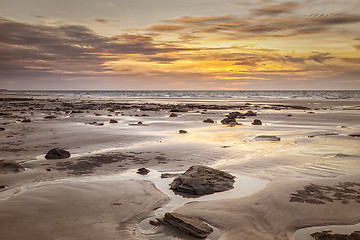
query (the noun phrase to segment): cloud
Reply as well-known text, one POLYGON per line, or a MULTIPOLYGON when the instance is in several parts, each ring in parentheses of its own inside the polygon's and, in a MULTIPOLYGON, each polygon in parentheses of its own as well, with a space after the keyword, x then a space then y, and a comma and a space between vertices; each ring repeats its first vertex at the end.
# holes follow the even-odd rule
MULTIPOLYGON (((156 43, 152 37, 138 34, 124 34, 112 37, 105 37, 97 34, 87 27, 79 25, 61 25, 57 26, 35 25, 18 22, 2 18, 0 18, 0 48, 1 54, 0 58, 1 72, 10 72, 14 71, 31 72, 47 72, 70 73, 92 72, 96 73, 112 71, 112 69, 106 66, 106 62, 118 60, 119 55, 135 54, 144 55, 156 55, 162 53, 179 52, 193 50, 195 49, 185 48, 164 43, 156 43)), ((169 62, 174 61, 177 59, 166 58, 154 58, 154 61, 163 62, 169 62)))
POLYGON ((300 5, 296 3, 292 2, 285 2, 287 3, 282 3, 280 4, 267 7, 263 8, 254 9, 251 11, 252 15, 257 16, 261 16, 263 15, 268 16, 272 16, 281 14, 286 13, 291 13, 296 9, 300 7, 300 5))
POLYGON ((97 18, 92 21, 99 23, 106 24, 110 22, 110 20, 105 19, 101 18, 97 18))

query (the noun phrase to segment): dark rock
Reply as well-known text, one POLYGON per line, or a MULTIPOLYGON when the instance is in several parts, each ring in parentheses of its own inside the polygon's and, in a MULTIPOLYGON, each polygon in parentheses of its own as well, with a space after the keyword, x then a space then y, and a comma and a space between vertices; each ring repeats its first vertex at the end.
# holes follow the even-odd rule
POLYGON ((221 122, 223 124, 236 124, 236 119, 234 118, 227 118, 229 117, 222 119, 221 122))
POLYGON ((139 121, 138 120, 137 125, 143 125, 143 122, 139 121))
POLYGON ((97 113, 95 113, 95 116, 101 116, 101 114, 97 113))
POLYGON ((31 120, 27 118, 25 118, 21 121, 24 123, 29 122, 31 122, 31 120))
POLYGON ((0 131, 5 131, 5 128, 1 127, 0 126, 0 131))
POLYGON ((360 137, 360 133, 356 133, 354 134, 349 134, 350 137, 360 137))
POLYGON ((206 123, 215 123, 215 121, 211 119, 207 119, 202 122, 206 123))
POLYGON ((183 193, 197 196, 202 195, 211 194, 215 192, 220 192, 229 190, 233 188, 234 180, 235 177, 228 173, 208 167, 199 165, 191 166, 185 173, 178 177, 170 184, 170 188, 175 192, 179 193, 183 193))
POLYGON ((141 168, 137 170, 137 173, 141 175, 146 175, 151 171, 145 168, 141 168))
POLYGON ((5 189, 7 187, 4 185, 0 185, 0 189, 5 189))
POLYGON ((232 112, 228 114, 227 117, 230 118, 243 118, 244 116, 245 115, 239 112, 232 112))
POLYGON ((188 132, 185 130, 179 130, 179 134, 186 134, 188 132))
POLYGON ((254 138, 255 141, 279 141, 282 139, 280 138, 275 136, 267 135, 261 135, 254 138))
POLYGON ((181 175, 180 173, 163 173, 162 175, 161 173, 161 178, 170 178, 177 177, 181 175))
POLYGON ((254 122, 253 120, 252 125, 262 125, 262 121, 258 119, 254 119, 254 122))
POLYGON ((170 112, 188 112, 188 109, 182 108, 178 109, 171 109, 170 112))
POLYGON ((184 232, 192 235, 199 238, 206 238, 209 234, 213 232, 213 229, 205 223, 197 218, 189 216, 184 215, 179 213, 171 213, 167 212, 164 216, 164 222, 184 232))
POLYGON ((79 110, 73 110, 72 109, 71 114, 76 114, 83 113, 83 111, 79 110))
POLYGON ((353 233, 349 234, 342 234, 334 233, 334 232, 330 230, 325 230, 327 231, 314 232, 316 233, 309 234, 316 240, 360 240, 360 231, 354 231, 353 233))
POLYGON ((175 113, 172 113, 168 116, 171 117, 177 117, 179 116, 175 113))
POLYGON ((49 150, 45 157, 47 159, 56 159, 69 158, 71 156, 70 152, 67 151, 63 149, 56 148, 49 150))
POLYGON ((109 123, 118 123, 118 121, 114 119, 110 119, 109 123))
POLYGON ((293 115, 289 114, 286 116, 290 117, 293 115))
POLYGON ((51 171, 51 169, 49 168, 44 169, 47 171, 51 171))
POLYGON ((149 224, 155 226, 159 226, 160 224, 161 223, 157 220, 149 220, 149 224))
POLYGON ((16 161, 9 160, 11 161, 0 161, 0 173, 16 173, 21 172, 25 170, 20 164, 15 162, 16 161))
POLYGON ((256 116, 258 115, 254 112, 252 111, 248 111, 243 115, 248 116, 256 116))
POLYGON ((50 116, 46 116, 43 118, 48 119, 53 119, 57 117, 54 115, 48 115, 50 116))

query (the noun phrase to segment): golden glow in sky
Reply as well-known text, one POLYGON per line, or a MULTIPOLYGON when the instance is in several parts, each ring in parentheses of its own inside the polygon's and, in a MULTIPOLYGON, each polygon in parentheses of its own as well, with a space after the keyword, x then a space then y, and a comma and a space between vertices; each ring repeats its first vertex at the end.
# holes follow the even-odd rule
POLYGON ((360 1, 327 1, 323 0, 307 1, 282 1, 260 0, 245 1, 201 0, 195 1, 161 0, 107 1, 86 0, 71 1, 39 0, 2 0, 0 4, 0 80, 1 88, 20 89, 203 89, 360 89, 360 15, 357 11, 360 7, 360 1))

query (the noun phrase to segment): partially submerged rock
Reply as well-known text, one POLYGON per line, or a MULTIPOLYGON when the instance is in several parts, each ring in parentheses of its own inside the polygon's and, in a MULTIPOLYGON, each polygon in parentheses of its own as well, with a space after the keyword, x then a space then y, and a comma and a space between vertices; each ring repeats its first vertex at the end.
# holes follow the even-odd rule
POLYGON ((237 122, 235 118, 230 118, 228 117, 221 120, 222 125, 223 124, 236 124, 237 122))
POLYGON ((145 168, 141 168, 137 170, 137 173, 141 175, 146 175, 151 171, 145 168))
POLYGON ((175 113, 172 113, 168 116, 171 117, 177 117, 179 116, 175 113))
POLYGON ((25 170, 24 167, 14 161, 10 160, 11 161, 0 161, 0 173, 16 173, 21 172, 25 170))
POLYGON ((110 118, 109 123, 118 123, 118 121, 114 119, 111 119, 110 118))
POLYGON ((262 121, 258 119, 254 119, 254 122, 253 120, 252 125, 262 125, 262 121))
POLYGON ((170 188, 175 192, 189 194, 195 196, 199 196, 209 194, 216 192, 220 192, 225 191, 232 189, 235 181, 234 176, 228 173, 208 167, 199 165, 191 166, 185 173, 178 177, 170 184, 170 188))
POLYGON ((310 235, 316 240, 360 240, 360 231, 354 231, 353 233, 349 234, 342 234, 334 233, 333 231, 329 230, 324 230, 326 231, 315 232, 311 234, 310 235))
POLYGON ((63 149, 56 148, 49 150, 45 157, 47 159, 56 159, 69 158, 71 156, 70 152, 67 151, 63 149))
POLYGON ((205 238, 214 231, 213 230, 209 225, 208 225, 202 221, 197 218, 189 216, 184 215, 179 213, 172 213, 166 212, 168 213, 165 213, 163 221, 168 224, 184 232, 192 235, 199 238, 205 238))
POLYGON ((256 116, 258 115, 254 112, 252 111, 248 111, 243 115, 248 116, 256 116))
POLYGON ((254 138, 255 141, 279 141, 282 139, 279 137, 268 135, 261 135, 254 138))
POLYGON ((209 118, 203 121, 205 123, 214 123, 216 122, 212 119, 209 118))

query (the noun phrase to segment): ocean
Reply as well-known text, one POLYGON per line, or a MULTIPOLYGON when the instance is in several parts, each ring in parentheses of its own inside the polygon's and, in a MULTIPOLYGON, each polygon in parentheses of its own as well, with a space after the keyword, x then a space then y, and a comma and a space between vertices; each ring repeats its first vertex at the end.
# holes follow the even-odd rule
POLYGON ((204 90, 171 90, 167 91, 161 90, 153 90, 149 91, 143 90, 130 90, 108 91, 86 90, 56 90, 52 91, 46 90, 9 90, 5 91, 0 91, 0 93, 7 94, 41 95, 63 95, 84 96, 107 97, 134 98, 214 98, 251 99, 316 99, 323 100, 327 99, 334 100, 360 100, 360 90, 317 90, 305 91, 301 90, 291 91, 248 91, 243 90, 239 91, 220 91, 210 90, 212 91, 204 90))

